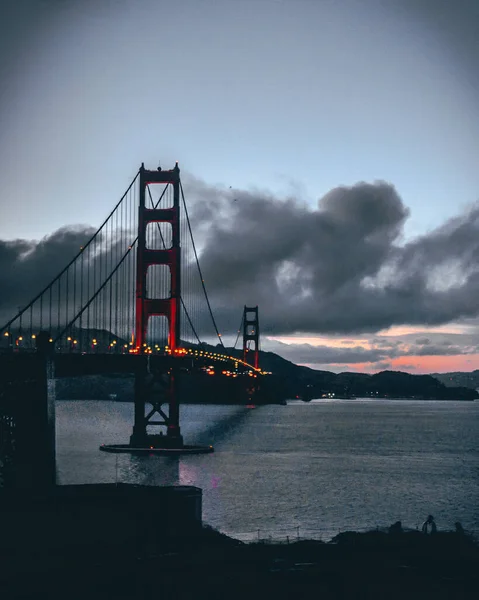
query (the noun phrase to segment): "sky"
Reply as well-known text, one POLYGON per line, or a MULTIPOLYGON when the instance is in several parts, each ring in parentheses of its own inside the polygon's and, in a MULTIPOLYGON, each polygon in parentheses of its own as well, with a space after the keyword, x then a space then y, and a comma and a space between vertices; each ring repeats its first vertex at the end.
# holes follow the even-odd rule
POLYGON ((30 300, 8 295, 17 278, 48 272, 105 218, 141 165, 169 168, 178 159, 201 253, 201 262, 219 324, 228 340, 245 303, 259 304, 264 348, 316 369, 374 372, 388 367, 414 373, 474 369, 479 366, 478 242, 479 216, 479 5, 476 0, 183 0, 172 2, 157 0, 15 0, 0 7, 0 251, 2 306, 30 300))

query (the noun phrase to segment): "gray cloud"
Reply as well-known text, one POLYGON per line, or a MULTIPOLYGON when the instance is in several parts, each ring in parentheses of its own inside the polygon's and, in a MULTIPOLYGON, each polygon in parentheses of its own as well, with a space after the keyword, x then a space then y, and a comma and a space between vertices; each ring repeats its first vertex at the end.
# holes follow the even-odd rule
POLYGON ((0 241, 0 310, 14 312, 18 305, 25 304, 56 276, 78 252, 81 246, 95 233, 95 229, 88 226, 79 225, 62 228, 39 241, 22 240, 0 241))
MULTIPOLYGON (((221 330, 225 333, 235 331, 244 305, 259 305, 261 330, 265 334, 351 334, 376 331, 395 325, 444 324, 461 318, 478 316, 479 268, 479 206, 475 206, 428 234, 401 245, 402 229, 409 212, 392 185, 382 182, 334 188, 319 201, 316 209, 292 197, 280 199, 259 190, 242 191, 211 186, 190 177, 185 186, 205 280, 221 330)), ((59 271, 93 232, 92 227, 64 227, 39 242, 23 240, 0 242, 1 295, 0 308, 13 313, 19 304, 24 304, 59 271)), ((410 340, 407 351, 397 340, 382 337, 371 340, 375 353, 369 359, 374 362, 402 353, 425 354, 441 347, 443 353, 456 353, 456 344, 446 350, 445 340, 429 342, 429 338, 410 340)), ((345 362, 370 360, 358 349, 344 348, 352 357, 343 356, 345 362)), ((200 325, 199 331, 206 331, 206 324, 200 325)))
POLYGON ((208 287, 225 331, 231 328, 244 303, 259 304, 263 331, 286 335, 295 332, 331 334, 347 334, 379 330, 395 325, 435 325, 478 314, 477 293, 479 289, 479 206, 475 206, 432 232, 401 245, 402 228, 409 213, 393 186, 383 182, 336 188, 321 199, 314 210, 293 198, 280 200, 261 192, 221 190, 196 181, 193 187, 196 200, 192 210, 193 221, 200 234, 202 250, 201 260, 208 287))
POLYGON ((262 344, 264 348, 277 353, 289 360, 296 363, 305 364, 319 364, 323 365, 336 363, 343 364, 347 363, 351 364, 360 363, 377 363, 391 357, 391 353, 383 351, 377 348, 369 349, 359 346, 348 348, 333 347, 324 345, 320 346, 314 346, 307 344, 287 344, 277 341, 270 341, 266 344, 262 344))

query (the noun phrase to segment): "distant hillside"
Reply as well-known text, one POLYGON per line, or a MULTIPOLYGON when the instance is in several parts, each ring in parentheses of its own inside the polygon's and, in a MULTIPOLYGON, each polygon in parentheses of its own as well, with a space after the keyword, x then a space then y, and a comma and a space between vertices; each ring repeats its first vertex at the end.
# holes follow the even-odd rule
POLYGON ((459 386, 469 388, 474 390, 479 388, 479 370, 475 370, 470 372, 459 372, 437 373, 430 374, 437 379, 447 387, 455 387, 459 386))
MULTIPOLYGON (((306 399, 319 398, 325 394, 333 394, 339 397, 343 396, 391 398, 440 399, 471 400, 479 398, 479 394, 464 384, 455 384, 447 385, 430 375, 414 375, 397 371, 385 371, 372 375, 362 373, 346 372, 338 374, 327 371, 314 370, 307 367, 297 365, 271 352, 260 352, 260 365, 262 369, 272 372, 279 388, 290 397, 300 396, 306 399)), ((240 356, 242 352, 228 349, 229 353, 240 356)), ((477 371, 478 381, 479 383, 479 371, 477 371)))
MULTIPOLYGON (((271 352, 260 352, 260 366, 265 371, 273 373, 262 381, 262 393, 266 402, 277 402, 283 399, 298 397, 307 400, 324 396, 345 397, 400 398, 450 400, 472 400, 479 397, 474 387, 479 387, 479 370, 472 373, 443 374, 444 382, 439 381, 439 376, 417 375, 393 371, 385 371, 372 375, 362 373, 346 372, 338 374, 297 365, 271 352), (450 375, 473 376, 477 377, 477 385, 472 380, 447 379, 450 375)), ((128 373, 114 376, 95 376, 58 380, 57 385, 57 398, 62 399, 108 399, 110 394, 115 393, 119 400, 133 400, 133 379, 128 373)), ((187 401, 214 401, 225 401, 225 395, 218 380, 216 387, 218 393, 214 395, 208 387, 203 395, 198 388, 195 393, 190 393, 187 386, 183 386, 187 401)), ((242 351, 226 348, 227 354, 242 358, 242 351)), ((220 348, 201 344, 206 349, 219 352, 220 348)))

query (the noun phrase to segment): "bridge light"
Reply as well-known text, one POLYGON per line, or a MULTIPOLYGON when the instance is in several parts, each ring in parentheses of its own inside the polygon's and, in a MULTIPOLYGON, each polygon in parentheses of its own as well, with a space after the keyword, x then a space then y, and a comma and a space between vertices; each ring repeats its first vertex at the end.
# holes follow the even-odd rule
POLYGON ((33 333, 31 337, 33 338, 31 339, 36 339, 36 335, 34 334, 33 333))
POLYGON ((93 344, 96 344, 97 343, 97 339, 95 338, 92 339, 93 344))
POLYGON ((78 343, 77 340, 73 340, 73 344, 76 345, 78 343))
POLYGON ((67 337, 67 341, 71 341, 73 339, 70 337, 71 336, 67 337))
POLYGON ((49 342, 52 343, 53 341, 52 337, 51 339, 50 337, 49 342))
POLYGON ((21 336, 19 336, 18 340, 21 341, 23 340, 23 337, 21 336))
POLYGON ((7 330, 4 334, 4 337, 8 337, 10 335, 8 331, 7 330))

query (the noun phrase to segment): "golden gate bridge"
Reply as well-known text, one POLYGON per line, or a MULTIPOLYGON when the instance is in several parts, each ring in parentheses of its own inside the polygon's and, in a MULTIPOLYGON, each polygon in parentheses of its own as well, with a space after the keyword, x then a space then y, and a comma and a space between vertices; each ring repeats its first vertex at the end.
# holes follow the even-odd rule
POLYGON ((135 377, 135 414, 132 434, 128 443, 100 448, 111 451, 208 452, 213 448, 185 445, 180 429, 179 390, 182 379, 198 370, 235 382, 228 388, 230 393, 241 391, 245 402, 254 402, 260 393, 265 374, 259 366, 259 328, 258 307, 245 306, 235 346, 242 332, 243 352, 231 354, 225 347, 212 310, 199 260, 177 162, 172 170, 148 170, 142 165, 124 194, 98 229, 61 271, 21 309, 0 328, 0 454, 5 457, 0 464, 5 466, 14 446, 18 449, 22 444, 19 431, 29 431, 23 443, 27 446, 43 435, 44 443, 51 434, 51 416, 49 412, 54 402, 54 378, 103 373, 133 373, 135 377), (216 348, 201 339, 218 339, 216 348), (22 429, 19 424, 31 423, 22 429))

